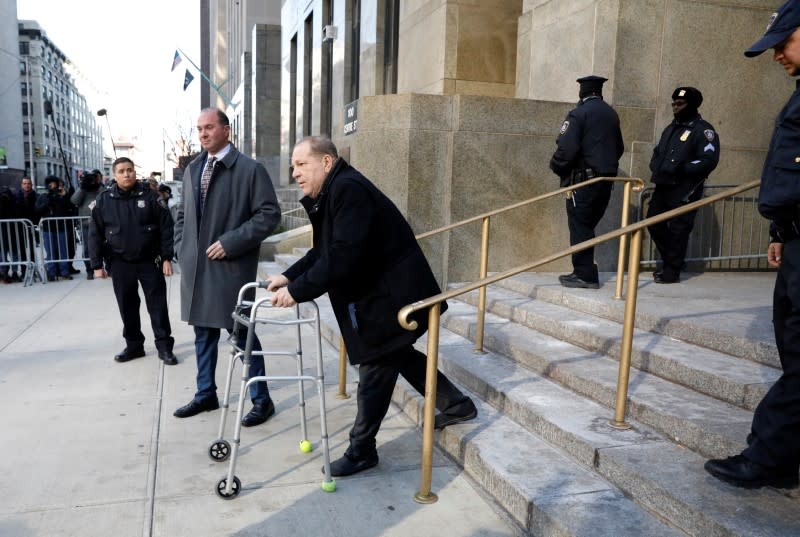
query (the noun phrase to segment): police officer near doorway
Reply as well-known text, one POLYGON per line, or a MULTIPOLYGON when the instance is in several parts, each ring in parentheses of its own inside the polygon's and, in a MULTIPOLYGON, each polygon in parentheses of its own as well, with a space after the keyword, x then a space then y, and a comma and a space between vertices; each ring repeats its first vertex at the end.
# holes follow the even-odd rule
MULTIPOLYGON (((800 80, 795 90, 778 116, 762 172, 759 196, 759 212, 770 221, 771 240, 768 249, 768 263, 778 269, 773 296, 773 322, 776 344, 783 372, 756 408, 746 448, 739 454, 723 459, 713 459, 706 462, 705 469, 714 476, 739 487, 752 488, 767 486, 793 488, 798 486, 798 469, 800 465, 800 284, 800 164, 800 80)), ((773 14, 765 34, 744 53, 749 57, 757 56, 770 48, 774 49, 773 58, 793 77, 800 76, 800 0, 789 0, 773 14)))
MULTIPOLYGON (((713 126, 700 116, 698 109, 703 101, 702 93, 694 87, 677 87, 672 94, 672 107, 674 119, 664 130, 658 144, 654 149, 650 164, 653 182, 656 186, 648 208, 647 217, 652 217, 702 198, 704 182, 719 162, 720 150, 719 138, 713 126)), ((693 211, 648 227, 651 236, 661 256, 662 266, 652 274, 655 282, 666 284, 679 282, 696 213, 693 211)))
POLYGON ((112 169, 116 182, 112 187, 100 193, 91 208, 90 245, 91 264, 95 278, 106 278, 107 274, 103 267, 103 258, 107 259, 113 272, 113 287, 123 323, 123 336, 127 345, 114 359, 118 362, 126 362, 145 355, 139 312, 141 306, 137 287, 141 283, 159 357, 167 365, 176 365, 177 360, 173 353, 174 341, 172 337, 167 305, 165 276, 172 276, 173 240, 173 222, 168 210, 162 207, 157 193, 137 181, 133 162, 127 156, 114 160, 112 169))
MULTIPOLYGON (((557 148, 550 162, 550 167, 560 178, 561 187, 569 186, 597 177, 617 177, 618 162, 624 151, 624 147, 618 114, 602 99, 602 87, 607 78, 592 75, 578 79, 580 100, 576 108, 570 111, 560 130, 556 143, 557 148)), ((612 182, 600 182, 575 190, 566 201, 566 207, 571 246, 594 238, 596 226, 602 218, 609 203, 612 186, 612 182)), ((590 248, 572 255, 573 273, 559 276, 561 286, 595 289, 599 288, 598 270, 594 260, 594 249, 590 248)))

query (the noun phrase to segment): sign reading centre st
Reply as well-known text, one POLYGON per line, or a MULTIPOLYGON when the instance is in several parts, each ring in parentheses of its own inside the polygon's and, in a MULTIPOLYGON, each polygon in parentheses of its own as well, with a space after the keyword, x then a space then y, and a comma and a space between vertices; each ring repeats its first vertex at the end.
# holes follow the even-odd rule
POLYGON ((344 110, 344 136, 349 135, 357 131, 357 105, 358 101, 357 100, 345 105, 344 110))

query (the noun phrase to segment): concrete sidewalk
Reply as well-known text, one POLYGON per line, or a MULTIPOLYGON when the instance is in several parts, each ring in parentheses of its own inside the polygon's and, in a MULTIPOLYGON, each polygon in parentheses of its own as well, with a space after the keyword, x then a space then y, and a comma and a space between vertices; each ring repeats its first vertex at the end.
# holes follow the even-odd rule
MULTIPOLYGON (((147 312, 142 313, 148 356, 125 364, 114 363, 112 356, 122 348, 121 326, 110 280, 85 281, 78 275, 75 280, 23 288, 21 284, 0 286, 0 395, 3 456, 0 460, 0 537, 47 536, 122 537, 283 536, 506 536, 520 533, 450 460, 437 451, 434 459, 433 488, 440 500, 433 505, 419 505, 411 499, 419 484, 421 433, 395 406, 391 408, 378 437, 380 465, 360 475, 338 479, 336 493, 322 492, 319 402, 314 386, 306 386, 309 437, 316 447, 310 455, 298 452, 300 436, 297 383, 270 383, 278 414, 265 425, 244 430, 236 472, 244 488, 237 498, 225 501, 215 494, 216 483, 227 471, 229 464, 213 462, 208 455, 209 444, 216 439, 221 410, 179 421, 171 413, 193 397, 196 371, 191 327, 179 321, 179 275, 168 280, 170 309, 179 365, 165 368, 156 357, 147 312)), ((339 457, 347 446, 347 434, 355 414, 355 399, 336 399, 337 351, 324 343, 327 411, 332 460, 339 457)), ((266 348, 294 350, 294 329, 260 326, 258 332, 266 348)), ((273 358, 268 363, 268 374, 287 375, 295 373, 294 358, 273 358)), ((313 332, 304 328, 305 369, 313 372, 313 332)), ((217 382, 222 397, 229 348, 221 343, 217 382)), ((238 398, 240 372, 237 367, 233 385, 234 401, 238 398)), ((348 392, 355 392, 354 371, 348 368, 348 392)), ((225 437, 232 438, 233 409, 225 437)))

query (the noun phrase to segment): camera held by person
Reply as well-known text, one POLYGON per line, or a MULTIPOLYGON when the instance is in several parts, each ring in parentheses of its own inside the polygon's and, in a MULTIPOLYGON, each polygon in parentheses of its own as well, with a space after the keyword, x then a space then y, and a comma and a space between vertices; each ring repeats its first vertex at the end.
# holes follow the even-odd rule
POLYGON ((80 189, 92 192, 97 191, 100 187, 100 183, 98 174, 91 172, 84 172, 80 178, 80 189))

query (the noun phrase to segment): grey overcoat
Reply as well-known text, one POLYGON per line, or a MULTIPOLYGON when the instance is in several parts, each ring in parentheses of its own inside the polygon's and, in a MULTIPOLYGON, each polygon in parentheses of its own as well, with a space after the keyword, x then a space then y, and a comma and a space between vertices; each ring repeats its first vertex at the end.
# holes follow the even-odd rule
POLYGON ((199 199, 200 179, 208 154, 204 152, 191 162, 184 173, 182 196, 175 224, 175 244, 181 271, 181 319, 195 326, 232 329, 231 313, 235 305, 238 292, 242 285, 256 280, 260 244, 272 231, 280 220, 280 210, 271 180, 264 166, 241 153, 232 146, 227 155, 216 164, 201 217, 199 199), (210 260, 205 253, 206 249, 217 240, 221 241, 227 257, 221 260, 210 260))

